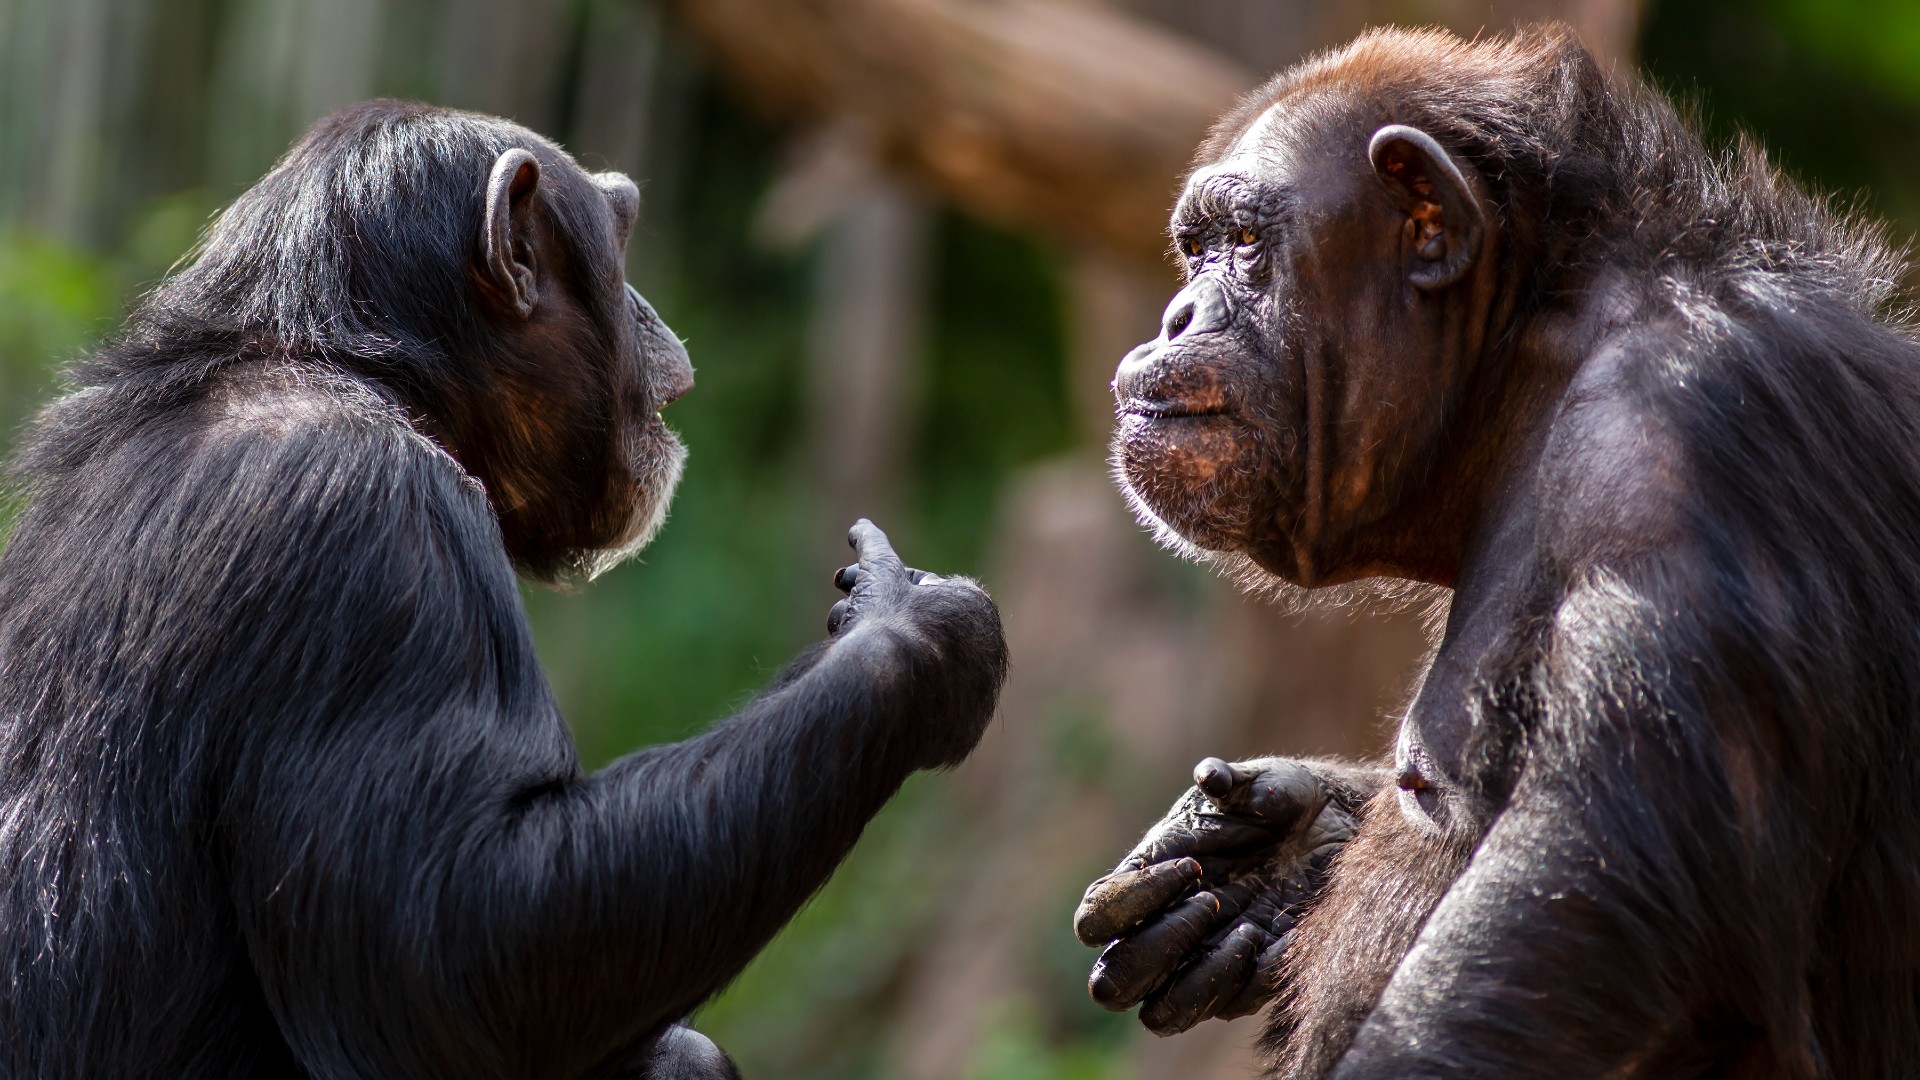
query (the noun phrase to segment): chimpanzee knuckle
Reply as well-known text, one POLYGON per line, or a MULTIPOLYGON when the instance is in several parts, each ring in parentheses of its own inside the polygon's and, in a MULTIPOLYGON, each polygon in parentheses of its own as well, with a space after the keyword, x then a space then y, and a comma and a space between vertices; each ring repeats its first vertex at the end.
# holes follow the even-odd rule
POLYGON ((1187 857, 1198 853, 1200 846, 1192 829, 1181 823, 1162 822, 1154 827, 1134 850, 1133 855, 1147 863, 1155 863, 1187 857))
POLYGON ((1273 1001, 1278 994, 1281 981, 1282 965, 1287 942, 1283 936, 1264 940, 1264 946, 1254 959, 1245 982, 1234 996, 1221 1004, 1215 1015, 1223 1019, 1231 1019, 1256 1013, 1273 1001))
POLYGON ((1212 897, 1201 893, 1164 912, 1135 933, 1108 946, 1094 966, 1089 985, 1094 1000, 1104 1007, 1117 1011, 1132 1007, 1158 986, 1188 958, 1207 931, 1215 907, 1212 897))
POLYGON ((1144 1004, 1141 1013, 1141 1022, 1158 1034, 1170 1034, 1185 1030, 1218 1013, 1220 1008, 1235 998, 1256 973, 1256 961, 1266 936, 1253 927, 1243 925, 1235 927, 1216 947, 1196 955, 1144 1004))
POLYGON ((683 1025, 674 1025, 664 1034, 654 1048, 646 1073, 648 1077, 668 1077, 677 1080, 738 1080, 739 1074, 732 1060, 707 1037, 683 1025))
POLYGON ((1250 856, 1269 851, 1285 842, 1286 834, 1278 834, 1264 824, 1223 816, 1210 816, 1201 820, 1194 830, 1196 849, 1224 856, 1250 856))
POLYGON ((1174 987, 1170 985, 1146 997, 1141 1004, 1138 1018, 1142 1026, 1155 1035, 1163 1038, 1182 1033, 1200 1021, 1199 1017, 1190 1015, 1195 1011, 1176 995, 1174 987))
POLYGON ((996 605, 989 594, 976 582, 969 578, 957 577, 945 579, 931 579, 915 587, 914 601, 946 609, 953 619, 992 626, 997 634, 1000 623, 1000 616, 996 605))
POLYGON ((950 582, 936 586, 903 586, 899 592, 889 594, 889 600, 912 626, 927 635, 940 651, 960 655, 989 655, 1005 653, 1004 632, 997 607, 982 589, 950 582))

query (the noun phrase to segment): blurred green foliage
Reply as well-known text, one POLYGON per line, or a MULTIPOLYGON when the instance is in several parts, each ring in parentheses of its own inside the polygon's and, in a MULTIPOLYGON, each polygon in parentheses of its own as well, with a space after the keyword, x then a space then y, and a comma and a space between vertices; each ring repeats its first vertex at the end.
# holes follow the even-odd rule
POLYGON ((1920 220, 1920 76, 1920 5, 1903 0, 1667 0, 1652 3, 1642 37, 1642 62, 1656 82, 1676 96, 1701 103, 1709 132, 1724 139, 1743 129, 1756 135, 1789 171, 1844 200, 1858 200, 1869 211, 1893 219, 1896 235, 1904 238, 1920 220))
POLYGON ((151 199, 133 215, 124 242, 114 250, 98 253, 39 234, 24 223, 0 223, 0 422, 9 433, 51 391, 56 364, 76 356, 111 332, 135 296, 153 283, 191 247, 212 210, 211 199, 203 192, 189 191, 151 199))

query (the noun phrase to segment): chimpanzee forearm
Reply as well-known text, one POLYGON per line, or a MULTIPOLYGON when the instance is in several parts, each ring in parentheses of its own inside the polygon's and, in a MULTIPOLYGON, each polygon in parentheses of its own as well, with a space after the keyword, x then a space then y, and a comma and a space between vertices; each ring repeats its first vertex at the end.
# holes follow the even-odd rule
MULTIPOLYGON (((957 662, 885 624, 862 624, 826 647, 809 665, 703 736, 628 757, 588 780, 579 792, 542 810, 569 822, 555 832, 593 837, 592 856, 561 864, 561 896, 574 895, 585 912, 609 911, 605 940, 620 943, 602 962, 621 972, 643 972, 665 1020, 684 1012, 732 978, 823 882, 854 844, 866 824, 915 768, 952 763, 952 748, 929 747, 931 734, 952 730, 970 747, 991 709, 999 675, 991 656, 957 662), (976 676, 970 680, 937 669, 946 664, 976 676)), ((951 642, 951 648, 992 649, 992 635, 975 644, 951 642)))
POLYGON ((865 575, 831 640, 804 653, 738 715, 683 743, 640 751, 592 775, 582 775, 570 737, 538 678, 510 570, 498 553, 464 541, 483 505, 446 475, 397 469, 370 474, 418 479, 443 515, 440 533, 377 550, 325 584, 282 579, 289 592, 326 593, 362 623, 361 636, 386 645, 373 665, 276 671, 314 711, 309 719, 250 728, 226 801, 234 827, 222 842, 236 881, 235 910, 261 984, 302 1060, 337 1063, 342 1075, 430 1076, 596 1075, 640 1061, 653 1038, 732 977, 825 880, 872 816, 913 770, 954 764, 974 745, 991 714, 1006 662, 997 613, 978 587, 909 572, 868 524, 859 529, 865 575), (443 618, 422 618, 405 587, 380 576, 396 566, 429 589, 470 598, 443 618))

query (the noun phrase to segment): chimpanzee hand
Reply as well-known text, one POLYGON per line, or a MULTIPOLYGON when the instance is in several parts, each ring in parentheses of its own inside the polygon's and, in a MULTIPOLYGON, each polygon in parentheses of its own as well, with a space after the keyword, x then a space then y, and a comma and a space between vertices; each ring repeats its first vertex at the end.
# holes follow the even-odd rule
POLYGON ((1352 834, 1353 818, 1330 798, 1326 785, 1305 764, 1277 757, 1232 764, 1210 757, 1195 767, 1195 783, 1113 872, 1092 883, 1075 914, 1075 933, 1087 945, 1106 948, 1089 975, 1089 993, 1104 1007, 1117 1011, 1141 1004, 1140 1022, 1160 1036, 1181 1032, 1210 1017, 1232 1018, 1257 1011, 1274 997, 1287 934, 1302 908, 1324 882, 1328 860, 1352 834))
MULTIPOLYGON (((910 606, 913 595, 911 591, 916 586, 936 587, 948 584, 948 580, 938 575, 904 566, 884 532, 866 518, 860 518, 849 531, 848 540, 859 556, 858 561, 837 571, 834 578, 835 587, 849 595, 830 609, 827 623, 829 634, 836 636, 849 629, 861 615, 883 610, 892 611, 910 606)), ((967 589, 980 592, 971 582, 961 579, 967 589)))
POLYGON ((851 529, 847 538, 858 554, 858 561, 837 571, 833 584, 849 595, 834 604, 828 615, 828 633, 836 639, 846 637, 857 626, 876 623, 890 627, 911 653, 906 674, 923 689, 944 684, 949 692, 924 694, 927 703, 950 705, 951 717, 927 709, 924 751, 916 759, 919 768, 955 765, 970 752, 991 716, 1007 664, 1006 645, 997 609, 984 590, 969 578, 943 576, 905 566, 882 530, 863 517, 851 529))

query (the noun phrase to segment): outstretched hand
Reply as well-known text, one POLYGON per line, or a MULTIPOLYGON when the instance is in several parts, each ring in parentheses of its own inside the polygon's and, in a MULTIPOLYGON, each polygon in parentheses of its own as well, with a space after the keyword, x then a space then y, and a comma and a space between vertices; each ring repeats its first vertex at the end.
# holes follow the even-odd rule
POLYGON ((883 531, 867 518, 860 518, 849 531, 848 540, 859 560, 838 570, 833 578, 835 587, 848 595, 830 608, 827 623, 829 634, 836 636, 850 628, 859 615, 902 603, 913 586, 949 584, 947 579, 939 575, 905 566, 883 531))
POLYGON ((836 571, 833 585, 847 595, 830 608, 826 626, 835 648, 880 649, 888 659, 877 662, 914 687, 918 701, 912 733, 907 738, 915 768, 951 767, 972 751, 990 719, 1007 669, 1007 646, 997 610, 987 593, 969 577, 940 575, 906 566, 882 530, 863 517, 847 533, 858 560, 836 571), (855 633, 864 626, 873 632, 855 633))
POLYGON ((1331 801, 1324 783, 1301 762, 1268 758, 1237 764, 1210 757, 1195 767, 1195 784, 1111 873, 1092 883, 1075 914, 1075 932, 1086 945, 1106 948, 1090 973, 1089 992, 1102 1006, 1118 1011, 1140 1004, 1142 1024, 1159 1034, 1174 1034, 1211 1017, 1229 1018, 1254 1012, 1273 998, 1286 937, 1300 909, 1323 882, 1327 863, 1351 833, 1352 819, 1331 801))

